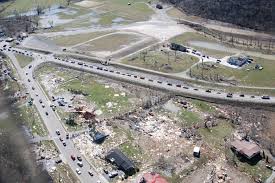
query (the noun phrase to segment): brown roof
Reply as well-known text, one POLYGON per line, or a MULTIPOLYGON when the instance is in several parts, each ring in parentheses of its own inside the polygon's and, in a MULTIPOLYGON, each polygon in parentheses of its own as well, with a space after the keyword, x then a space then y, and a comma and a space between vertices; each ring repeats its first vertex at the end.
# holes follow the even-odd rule
POLYGON ((248 157, 246 158, 250 158, 249 159, 253 157, 259 153, 260 153, 260 147, 256 144, 251 142, 245 141, 236 140, 232 142, 231 145, 235 150, 244 155, 248 157))

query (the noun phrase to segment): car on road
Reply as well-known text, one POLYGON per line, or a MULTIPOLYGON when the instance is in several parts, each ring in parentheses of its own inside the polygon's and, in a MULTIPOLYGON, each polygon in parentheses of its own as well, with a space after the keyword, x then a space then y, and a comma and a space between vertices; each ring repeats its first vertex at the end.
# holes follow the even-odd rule
POLYGON ((46 105, 42 104, 42 108, 45 108, 45 106, 46 105))
POLYGON ((77 156, 78 161, 82 161, 82 158, 79 156, 77 156))
POLYGON ((204 92, 211 93, 211 90, 209 89, 204 92))
POLYGON ((32 64, 31 66, 30 64, 29 69, 32 68, 32 64))
POLYGON ((60 131, 58 130, 56 130, 56 134, 59 135, 60 135, 60 131))
POLYGON ((240 94, 240 97, 244 97, 244 94, 240 94))
POLYGON ((63 160, 59 159, 54 162, 57 164, 58 164, 62 162, 62 161, 63 160))
POLYGON ((66 142, 64 140, 63 145, 64 146, 66 146, 66 142))
POLYGON ((71 158, 74 162, 76 159, 74 155, 71 155, 71 158))
POLYGON ((38 93, 35 93, 36 96, 38 96, 38 93))
POLYGON ((83 167, 83 163, 79 161, 78 160, 77 164, 79 167, 83 167))
POLYGON ((232 98, 233 96, 233 94, 232 93, 228 93, 227 96, 228 98, 232 98))
POLYGON ((42 103, 42 101, 43 100, 39 99, 39 103, 42 103))
POLYGON ((48 112, 46 112, 44 113, 48 116, 49 115, 48 112))
POLYGON ((81 172, 79 168, 76 168, 76 172, 79 176, 81 173, 81 172))
POLYGON ((265 100, 269 100, 271 98, 268 96, 262 96, 261 98, 265 100))
POLYGON ((30 78, 29 80, 28 78, 28 82, 31 82, 30 78))
POLYGON ((35 87, 32 87, 32 90, 35 90, 35 87))
POLYGON ((61 137, 59 137, 59 139, 62 143, 63 142, 63 138, 61 137))
POLYGON ((89 169, 88 174, 91 176, 93 176, 93 172, 90 170, 89 169))
POLYGON ((25 74, 28 75, 28 73, 25 74))
POLYGON ((69 134, 66 134, 66 139, 69 139, 69 134))
POLYGON ((251 98, 255 98, 256 97, 252 95, 251 98))

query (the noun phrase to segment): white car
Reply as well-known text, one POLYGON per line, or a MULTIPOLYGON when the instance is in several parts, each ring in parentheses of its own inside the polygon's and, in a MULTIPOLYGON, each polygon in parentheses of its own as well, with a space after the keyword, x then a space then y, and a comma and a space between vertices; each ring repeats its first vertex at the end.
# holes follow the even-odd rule
POLYGON ((81 172, 79 168, 76 168, 76 172, 79 176, 81 173, 81 172))

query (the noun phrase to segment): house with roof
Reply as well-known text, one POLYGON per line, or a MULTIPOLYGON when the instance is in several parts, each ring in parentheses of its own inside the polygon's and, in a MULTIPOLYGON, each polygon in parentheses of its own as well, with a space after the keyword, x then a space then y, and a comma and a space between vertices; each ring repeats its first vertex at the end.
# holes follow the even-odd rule
POLYGON ((239 155, 243 156, 249 160, 254 159, 252 158, 256 157, 260 155, 260 147, 256 144, 248 141, 242 140, 236 140, 232 142, 231 143, 231 149, 239 155))
POLYGON ((123 171, 124 173, 128 175, 132 175, 136 173, 136 168, 133 162, 127 157, 118 149, 113 149, 109 151, 105 158, 107 161, 117 166, 119 170, 123 171))

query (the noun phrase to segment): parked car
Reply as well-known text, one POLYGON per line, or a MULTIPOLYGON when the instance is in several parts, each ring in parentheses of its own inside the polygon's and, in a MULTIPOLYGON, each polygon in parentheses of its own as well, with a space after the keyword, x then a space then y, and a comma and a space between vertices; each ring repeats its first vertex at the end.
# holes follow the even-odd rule
POLYGON ((63 145, 64 146, 66 146, 66 142, 64 140, 63 145))
POLYGON ((77 156, 78 161, 82 161, 82 158, 79 156, 77 156))
POLYGON ((227 96, 228 98, 232 98, 233 96, 233 94, 232 93, 228 93, 227 96))
POLYGON ((59 159, 54 162, 57 164, 58 164, 62 162, 62 161, 63 160, 59 159))

